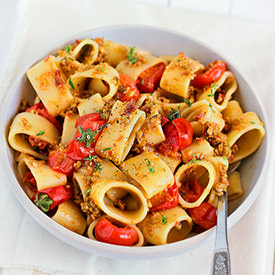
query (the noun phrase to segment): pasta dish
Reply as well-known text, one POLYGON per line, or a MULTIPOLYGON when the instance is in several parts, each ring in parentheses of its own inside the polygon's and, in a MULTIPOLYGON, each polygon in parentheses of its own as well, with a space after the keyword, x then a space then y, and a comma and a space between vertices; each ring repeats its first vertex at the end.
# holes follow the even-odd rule
POLYGON ((38 208, 56 222, 74 232, 95 240, 116 245, 133 246, 161 245, 179 241, 216 226, 218 198, 227 190, 230 201, 243 195, 240 172, 236 171, 227 177, 228 166, 247 157, 256 151, 265 136, 265 128, 256 113, 243 111, 238 101, 233 99, 238 86, 234 75, 223 61, 217 60, 205 65, 181 52, 176 55, 155 56, 148 51, 100 38, 79 40, 34 65, 26 73, 31 86, 29 93, 35 95, 31 102, 23 100, 9 130, 8 140, 15 153, 21 186, 26 194, 38 208))

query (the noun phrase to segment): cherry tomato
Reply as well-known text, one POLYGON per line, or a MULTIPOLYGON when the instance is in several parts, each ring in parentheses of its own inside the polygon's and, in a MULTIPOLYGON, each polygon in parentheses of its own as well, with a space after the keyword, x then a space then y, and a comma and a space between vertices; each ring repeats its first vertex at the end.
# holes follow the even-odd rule
POLYGON ((192 126, 189 121, 183 118, 177 118, 171 121, 162 120, 164 135, 165 133, 166 140, 159 145, 159 151, 167 155, 168 154, 177 152, 180 150, 182 150, 187 147, 192 143, 193 135, 193 130, 192 126))
POLYGON ((170 209, 175 207, 178 205, 179 197, 178 188, 176 183, 173 184, 173 185, 167 188, 161 192, 161 193, 154 196, 150 199, 150 204, 151 202, 152 206, 150 209, 150 211, 156 211, 170 209))
POLYGON ((196 179, 194 180, 182 183, 181 187, 179 189, 183 199, 187 202, 191 203, 197 201, 197 200, 201 195, 203 191, 203 189, 198 180, 196 179))
POLYGON ((138 100, 140 97, 140 93, 136 86, 136 84, 134 80, 129 76, 124 74, 119 74, 120 86, 119 86, 117 94, 118 94, 118 99, 123 102, 126 101, 132 101, 130 100, 138 101, 138 100))
POLYGON ((68 176, 71 176, 74 170, 74 166, 75 160, 71 159, 67 154, 66 152, 60 149, 61 150, 56 149, 58 150, 51 151, 48 156, 48 163, 51 169, 58 172, 62 173, 68 176))
POLYGON ((208 229, 216 225, 217 223, 217 209, 209 203, 207 202, 201 202, 203 203, 199 206, 194 208, 188 209, 188 211, 195 223, 199 225, 205 229, 208 229))
POLYGON ((62 128, 59 122, 50 114, 49 113, 43 103, 40 102, 36 104, 27 109, 26 112, 31 112, 39 115, 43 117, 53 124, 61 134, 62 128))
POLYGON ((77 120, 75 126, 77 129, 77 131, 73 140, 69 145, 66 152, 69 157, 74 160, 81 160, 89 156, 89 154, 94 155, 95 155, 95 151, 94 148, 96 141, 101 133, 102 131, 98 130, 108 122, 106 120, 102 120, 99 113, 92 113, 79 117, 77 120), (86 146, 84 142, 79 142, 77 139, 82 136, 79 130, 78 126, 81 126, 83 130, 91 129, 92 131, 93 132, 98 131, 92 138, 93 138, 93 142, 88 146, 86 146))
POLYGON ((95 227, 95 236, 97 240, 103 242, 118 245, 127 246, 131 246, 138 242, 139 239, 137 231, 132 227, 128 226, 128 225, 122 228, 118 227, 117 226, 112 224, 111 222, 104 218, 101 218, 95 227))
POLYGON ((199 88, 203 88, 205 86, 209 85, 215 81, 217 81, 222 75, 226 70, 226 63, 218 60, 219 61, 214 61, 206 66, 205 70, 197 75, 195 77, 191 82, 191 84, 195 87, 199 88))
POLYGON ((38 149, 42 153, 44 151, 46 151, 48 144, 47 142, 42 140, 38 138, 33 136, 29 136, 28 139, 28 140, 30 144, 34 149, 38 149))
POLYGON ((32 173, 30 171, 28 172, 24 175, 24 179, 28 182, 33 186, 37 186, 37 183, 32 173))
POLYGON ((139 91, 147 93, 152 93, 158 86, 165 69, 166 65, 164 63, 160 63, 147 69, 141 73, 136 82, 139 91))

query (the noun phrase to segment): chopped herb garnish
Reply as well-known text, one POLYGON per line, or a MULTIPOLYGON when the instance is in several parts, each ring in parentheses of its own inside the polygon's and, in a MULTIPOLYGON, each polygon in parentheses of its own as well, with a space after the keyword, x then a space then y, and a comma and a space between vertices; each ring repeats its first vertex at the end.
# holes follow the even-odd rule
POLYGON ((171 110, 167 117, 168 119, 172 121, 173 120, 177 118, 180 118, 181 116, 180 111, 173 108, 171 108, 171 110))
POLYGON ((150 174, 153 174, 155 171, 154 166, 150 167, 149 166, 149 170, 150 174))
POLYGON ((91 192, 91 188, 89 189, 84 193, 87 194, 91 192))
POLYGON ((168 216, 163 216, 162 214, 161 219, 161 224, 163 225, 167 223, 168 216))
POLYGON ((92 156, 91 157, 91 153, 89 153, 89 156, 85 158, 82 159, 85 160, 90 161, 91 164, 92 160, 96 158, 97 156, 96 155, 92 156))
POLYGON ((144 85, 144 79, 142 79, 141 82, 142 85, 144 85))
POLYGON ((214 114, 215 112, 211 103, 210 102, 209 106, 213 112, 214 114))
POLYGON ((48 194, 38 193, 37 193, 34 201, 35 205, 42 210, 42 211, 47 212, 50 210, 50 206, 53 202, 53 200, 49 198, 48 194))
POLYGON ((213 83, 212 83, 210 87, 211 89, 210 94, 208 94, 208 97, 214 97, 215 93, 215 90, 218 85, 213 83))
POLYGON ((251 124, 255 124, 255 122, 251 121, 250 122, 251 124))
POLYGON ((180 104, 179 106, 178 104, 178 110, 182 109, 181 108, 180 104))
POLYGON ((74 59, 70 57, 67 57, 71 60, 74 61, 74 59))
POLYGON ((152 96, 152 93, 149 93, 150 96, 152 96))
POLYGON ((111 150, 111 147, 110 147, 103 149, 103 151, 106 151, 111 150))
POLYGON ((179 58, 176 60, 179 62, 182 60, 179 58))
POLYGON ((103 114, 103 109, 101 109, 95 112, 100 113, 100 118, 103 119, 104 119, 103 114))
POLYGON ((153 115, 152 118, 155 118, 159 115, 155 114, 157 115, 153 115))
POLYGON ((135 57, 136 55, 136 53, 134 53, 135 46, 134 46, 130 48, 128 55, 128 59, 130 64, 133 64, 137 62, 137 58, 135 57))
POLYGON ((69 79, 69 84, 74 91, 75 89, 75 87, 71 79, 71 76, 69 79))
POLYGON ((104 71, 104 67, 102 65, 101 70, 102 73, 104 71))
POLYGON ((93 172, 95 173, 95 172, 99 171, 100 175, 102 173, 100 172, 104 169, 101 167, 103 165, 99 164, 95 161, 94 162, 96 166, 96 167, 93 172))
POLYGON ((36 136, 39 136, 44 134, 46 132, 44 131, 40 130, 42 131, 38 131, 36 134, 36 136))
POLYGON ((192 103, 190 100, 191 99, 185 98, 184 99, 184 103, 188 104, 187 105, 187 107, 191 107, 192 103))
POLYGON ((86 112, 84 108, 83 113, 84 115, 86 112))
POLYGON ((196 159, 196 154, 193 154, 193 158, 186 164, 195 164, 196 162, 197 161, 201 161, 198 159, 196 159))
POLYGON ((69 55, 71 50, 71 45, 70 44, 65 47, 65 50, 69 55))
POLYGON ((76 139, 78 141, 82 143, 85 143, 85 146, 89 148, 91 144, 95 141, 94 137, 100 132, 102 127, 95 131, 93 131, 89 128, 86 130, 85 130, 80 126, 78 126, 78 129, 81 135, 81 136, 76 139))
POLYGON ((149 166, 150 166, 151 163, 148 159, 146 165, 149 166))

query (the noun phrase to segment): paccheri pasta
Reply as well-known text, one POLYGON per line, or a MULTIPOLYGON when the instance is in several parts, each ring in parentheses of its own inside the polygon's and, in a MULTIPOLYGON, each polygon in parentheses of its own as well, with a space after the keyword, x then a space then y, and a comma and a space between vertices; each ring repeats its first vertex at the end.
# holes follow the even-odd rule
POLYGON ((162 245, 182 240, 193 234, 215 226, 217 219, 216 210, 218 198, 228 189, 229 199, 235 199, 243 195, 240 173, 236 171, 228 179, 227 170, 230 164, 242 160, 257 150, 266 134, 263 124, 255 112, 244 112, 238 101, 232 99, 237 89, 237 81, 233 73, 229 71, 225 63, 219 60, 205 65, 180 53, 176 56, 154 56, 150 52, 99 38, 93 39, 87 38, 67 46, 55 56, 51 55, 28 70, 27 76, 36 94, 35 100, 27 105, 25 100, 10 127, 8 138, 9 144, 17 153, 18 170, 22 188, 35 205, 55 221, 70 230, 94 240, 118 245, 131 246, 162 245))

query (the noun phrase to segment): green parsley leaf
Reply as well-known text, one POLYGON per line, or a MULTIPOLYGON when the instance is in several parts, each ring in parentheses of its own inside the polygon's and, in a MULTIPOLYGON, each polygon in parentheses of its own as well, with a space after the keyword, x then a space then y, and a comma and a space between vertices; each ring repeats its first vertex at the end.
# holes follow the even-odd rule
POLYGON ((36 134, 36 136, 39 136, 44 134, 46 132, 44 131, 40 130, 42 131, 38 131, 36 134))
POLYGON ((128 59, 130 64, 133 64, 137 62, 137 58, 135 57, 136 55, 136 53, 134 53, 135 46, 134 46, 130 48, 128 55, 128 59))
POLYGON ((70 44, 65 47, 65 51, 69 54, 70 54, 71 48, 71 44, 70 44))
POLYGON ((153 115, 152 118, 155 118, 159 115, 155 114, 157 115, 153 115))
POLYGON ((210 93, 209 95, 208 93, 208 97, 214 97, 215 93, 215 90, 218 85, 213 83, 212 83, 210 87, 211 88, 210 93))
POLYGON ((89 189, 84 193, 87 194, 91 192, 91 188, 89 189))
POLYGON ((104 67, 102 65, 101 70, 102 73, 104 71, 104 67))
POLYGON ((86 112, 84 108, 83 113, 84 115, 86 112))
POLYGON ((74 61, 74 59, 70 57, 67 57, 71 60, 74 61))
POLYGON ((101 174, 101 172, 103 169, 101 166, 103 165, 99 164, 95 161, 94 162, 96 166, 96 167, 93 172, 94 173, 98 171, 99 171, 99 174, 101 174))
POLYGON ((110 147, 103 149, 103 151, 107 151, 111 149, 111 147, 110 147))
POLYGON ((215 113, 215 109, 214 111, 212 104, 210 102, 209 106, 213 112, 214 113, 215 113))
POLYGON ((162 215, 161 217, 161 221, 162 225, 166 224, 167 222, 168 216, 166 216, 162 215))
POLYGON ((49 198, 50 197, 46 194, 41 193, 37 193, 34 201, 35 205, 39 208, 44 212, 48 212, 50 210, 50 206, 53 202, 53 200, 49 198))
POLYGON ((91 153, 89 153, 89 156, 85 158, 82 159, 85 160, 90 161, 91 164, 92 160, 96 158, 97 156, 96 155, 92 156, 91 157, 91 153))
POLYGON ((176 60, 179 62, 182 60, 179 58, 176 60))
POLYGON ((196 154, 193 154, 193 158, 186 164, 195 164, 196 162, 197 161, 201 161, 198 159, 196 159, 196 154))
POLYGON ((255 122, 251 121, 250 122, 251 124, 255 124, 255 122))
POLYGON ((149 170, 150 174, 153 174, 155 171, 154 166, 150 167, 149 166, 149 170))
POLYGON ((142 85, 144 85, 144 79, 142 79, 141 82, 142 85))
POLYGON ((75 87, 71 79, 71 76, 69 79, 69 84, 74 91, 75 89, 75 87))
POLYGON ((184 103, 188 104, 187 105, 187 107, 191 107, 192 103, 190 100, 191 99, 185 98, 184 99, 184 103))
POLYGON ((173 120, 177 118, 180 118, 181 116, 180 111, 173 108, 171 108, 171 110, 167 117, 168 119, 172 121, 173 120))

